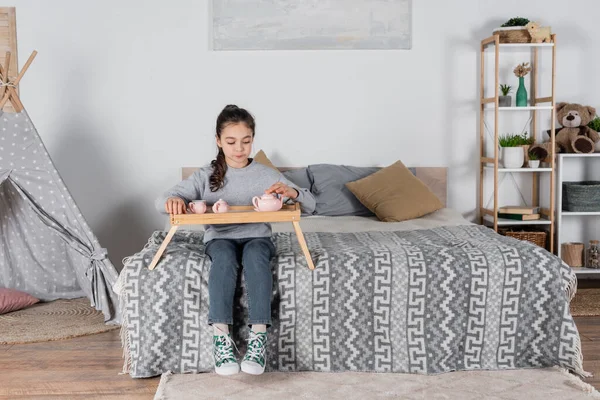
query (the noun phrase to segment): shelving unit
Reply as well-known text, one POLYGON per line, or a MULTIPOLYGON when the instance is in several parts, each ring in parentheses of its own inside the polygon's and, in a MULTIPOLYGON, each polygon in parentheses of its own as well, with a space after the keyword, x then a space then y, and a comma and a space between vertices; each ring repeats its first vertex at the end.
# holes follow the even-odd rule
MULTIPOLYGON (((566 165, 579 160, 588 165, 590 160, 597 160, 598 165, 600 165, 600 153, 593 153, 589 154, 558 154, 557 179, 557 208, 556 212, 557 220, 557 232, 556 239, 557 255, 561 258, 562 252, 561 243, 571 241, 566 239, 565 236, 564 227, 566 219, 575 219, 579 222, 591 218, 596 222, 596 226, 600 226, 600 211, 596 212, 575 212, 563 210, 562 197, 563 196, 562 185, 565 180, 565 172, 568 167, 566 165)), ((578 277, 600 279, 600 269, 596 269, 581 267, 583 268, 573 268, 578 277)), ((582 241, 586 250, 589 244, 589 240, 594 239, 600 239, 600 229, 596 228, 598 233, 597 237, 586 237, 582 241)))
POLYGON ((532 136, 537 144, 537 113, 544 110, 551 111, 551 132, 555 131, 555 82, 556 60, 556 35, 552 34, 550 43, 500 43, 499 35, 494 35, 481 41, 480 122, 480 166, 479 209, 480 223, 489 225, 498 232, 498 226, 507 225, 543 225, 548 226, 550 252, 554 251, 554 240, 555 221, 554 217, 555 195, 555 158, 554 149, 555 145, 554 136, 551 134, 552 151, 549 157, 551 161, 548 168, 523 168, 517 169, 501 168, 499 164, 499 114, 509 112, 527 112, 532 113, 532 136), (532 173, 532 206, 540 206, 540 197, 539 180, 541 175, 549 176, 548 208, 541 208, 542 220, 520 221, 498 218, 499 200, 499 175, 504 174, 514 174, 532 173), (531 89, 530 93, 531 103, 529 107, 499 107, 499 77, 500 51, 508 48, 525 49, 530 49, 532 53, 531 89), (552 50, 552 68, 551 95, 547 97, 538 97, 537 89, 538 67, 538 50, 548 47, 552 50), (494 46, 494 77, 495 85, 494 96, 485 98, 485 51, 488 46, 494 46), (494 157, 485 156, 485 124, 484 117, 487 112, 494 112, 494 157), (494 181, 493 196, 493 208, 486 208, 484 201, 485 171, 492 173, 494 181))

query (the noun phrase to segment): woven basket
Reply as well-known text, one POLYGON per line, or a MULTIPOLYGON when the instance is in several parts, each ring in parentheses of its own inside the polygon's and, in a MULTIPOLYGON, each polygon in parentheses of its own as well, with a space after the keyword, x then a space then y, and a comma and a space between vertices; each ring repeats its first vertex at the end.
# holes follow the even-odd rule
POLYGON ((570 242, 568 243, 561 243, 561 257, 564 262, 568 265, 572 267, 583 267, 584 251, 584 243, 574 243, 570 242))
POLYGON ((575 212, 593 212, 600 211, 600 181, 583 181, 581 182, 563 182, 563 210, 575 212))
POLYGON ((539 246, 539 247, 546 248, 546 244, 547 232, 545 231, 514 231, 507 229, 500 233, 508 237, 512 237, 519 240, 523 240, 531 242, 539 246))
POLYGON ((525 27, 505 27, 503 28, 498 28, 493 31, 494 34, 498 34, 500 43, 531 43, 531 37, 529 33, 525 27))

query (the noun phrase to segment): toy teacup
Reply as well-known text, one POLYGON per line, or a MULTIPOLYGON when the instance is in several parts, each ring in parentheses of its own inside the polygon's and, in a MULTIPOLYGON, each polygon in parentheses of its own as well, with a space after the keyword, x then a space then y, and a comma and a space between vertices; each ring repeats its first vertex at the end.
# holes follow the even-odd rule
POLYGON ((223 199, 219 199, 212 207, 213 212, 216 213, 225 213, 229 211, 229 207, 228 203, 224 200, 223 199))
POLYGON ((188 206, 192 213, 201 214, 205 213, 207 208, 206 205, 206 201, 204 200, 196 200, 189 202, 188 206))

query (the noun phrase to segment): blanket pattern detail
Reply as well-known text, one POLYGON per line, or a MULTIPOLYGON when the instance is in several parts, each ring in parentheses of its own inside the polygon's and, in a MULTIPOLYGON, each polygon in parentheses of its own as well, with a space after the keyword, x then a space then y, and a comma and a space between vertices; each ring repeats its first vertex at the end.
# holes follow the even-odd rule
MULTIPOLYGON (((583 375, 580 337, 569 310, 569 303, 576 290, 575 273, 554 255, 531 243, 500 235, 483 226, 468 225, 399 232, 305 233, 316 268, 309 271, 294 233, 277 233, 272 236, 278 252, 272 261, 273 279, 272 324, 268 331, 267 371, 359 371, 433 374, 457 370, 529 368, 559 366, 583 375)), ((170 371, 177 373, 212 371, 211 341, 213 329, 207 325, 208 307, 208 279, 211 262, 204 252, 201 232, 181 231, 174 236, 157 268, 150 272, 147 267, 167 232, 155 232, 144 249, 125 260, 120 278, 123 333, 126 360, 124 369, 134 377, 150 377, 170 371)), ((233 336, 242 357, 248 333, 246 300, 243 274, 238 274, 239 282, 235 297, 233 336)))

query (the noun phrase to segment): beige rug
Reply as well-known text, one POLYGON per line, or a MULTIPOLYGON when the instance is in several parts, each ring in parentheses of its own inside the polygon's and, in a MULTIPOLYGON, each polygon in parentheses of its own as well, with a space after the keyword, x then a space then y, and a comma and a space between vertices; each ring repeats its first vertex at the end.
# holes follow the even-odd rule
POLYGON ((103 314, 91 307, 89 298, 80 298, 68 300, 60 300, 44 303, 38 303, 25 309, 5 314, 0 316, 0 344, 12 344, 51 341, 99 333, 119 328, 115 325, 105 325, 103 314))
POLYGON ((572 316, 600 316, 600 289, 596 288, 587 288, 585 289, 578 289, 574 298, 571 302, 570 308, 572 316))
POLYGON ((492 371, 462 371, 430 376, 408 374, 374 373, 322 373, 308 372, 286 373, 266 373, 260 376, 252 376, 241 373, 234 376, 224 377, 212 373, 196 374, 163 374, 154 400, 223 399, 318 399, 336 400, 394 398, 409 399, 524 399, 528 400, 541 399, 600 399, 600 394, 595 389, 578 378, 556 368, 492 371))

